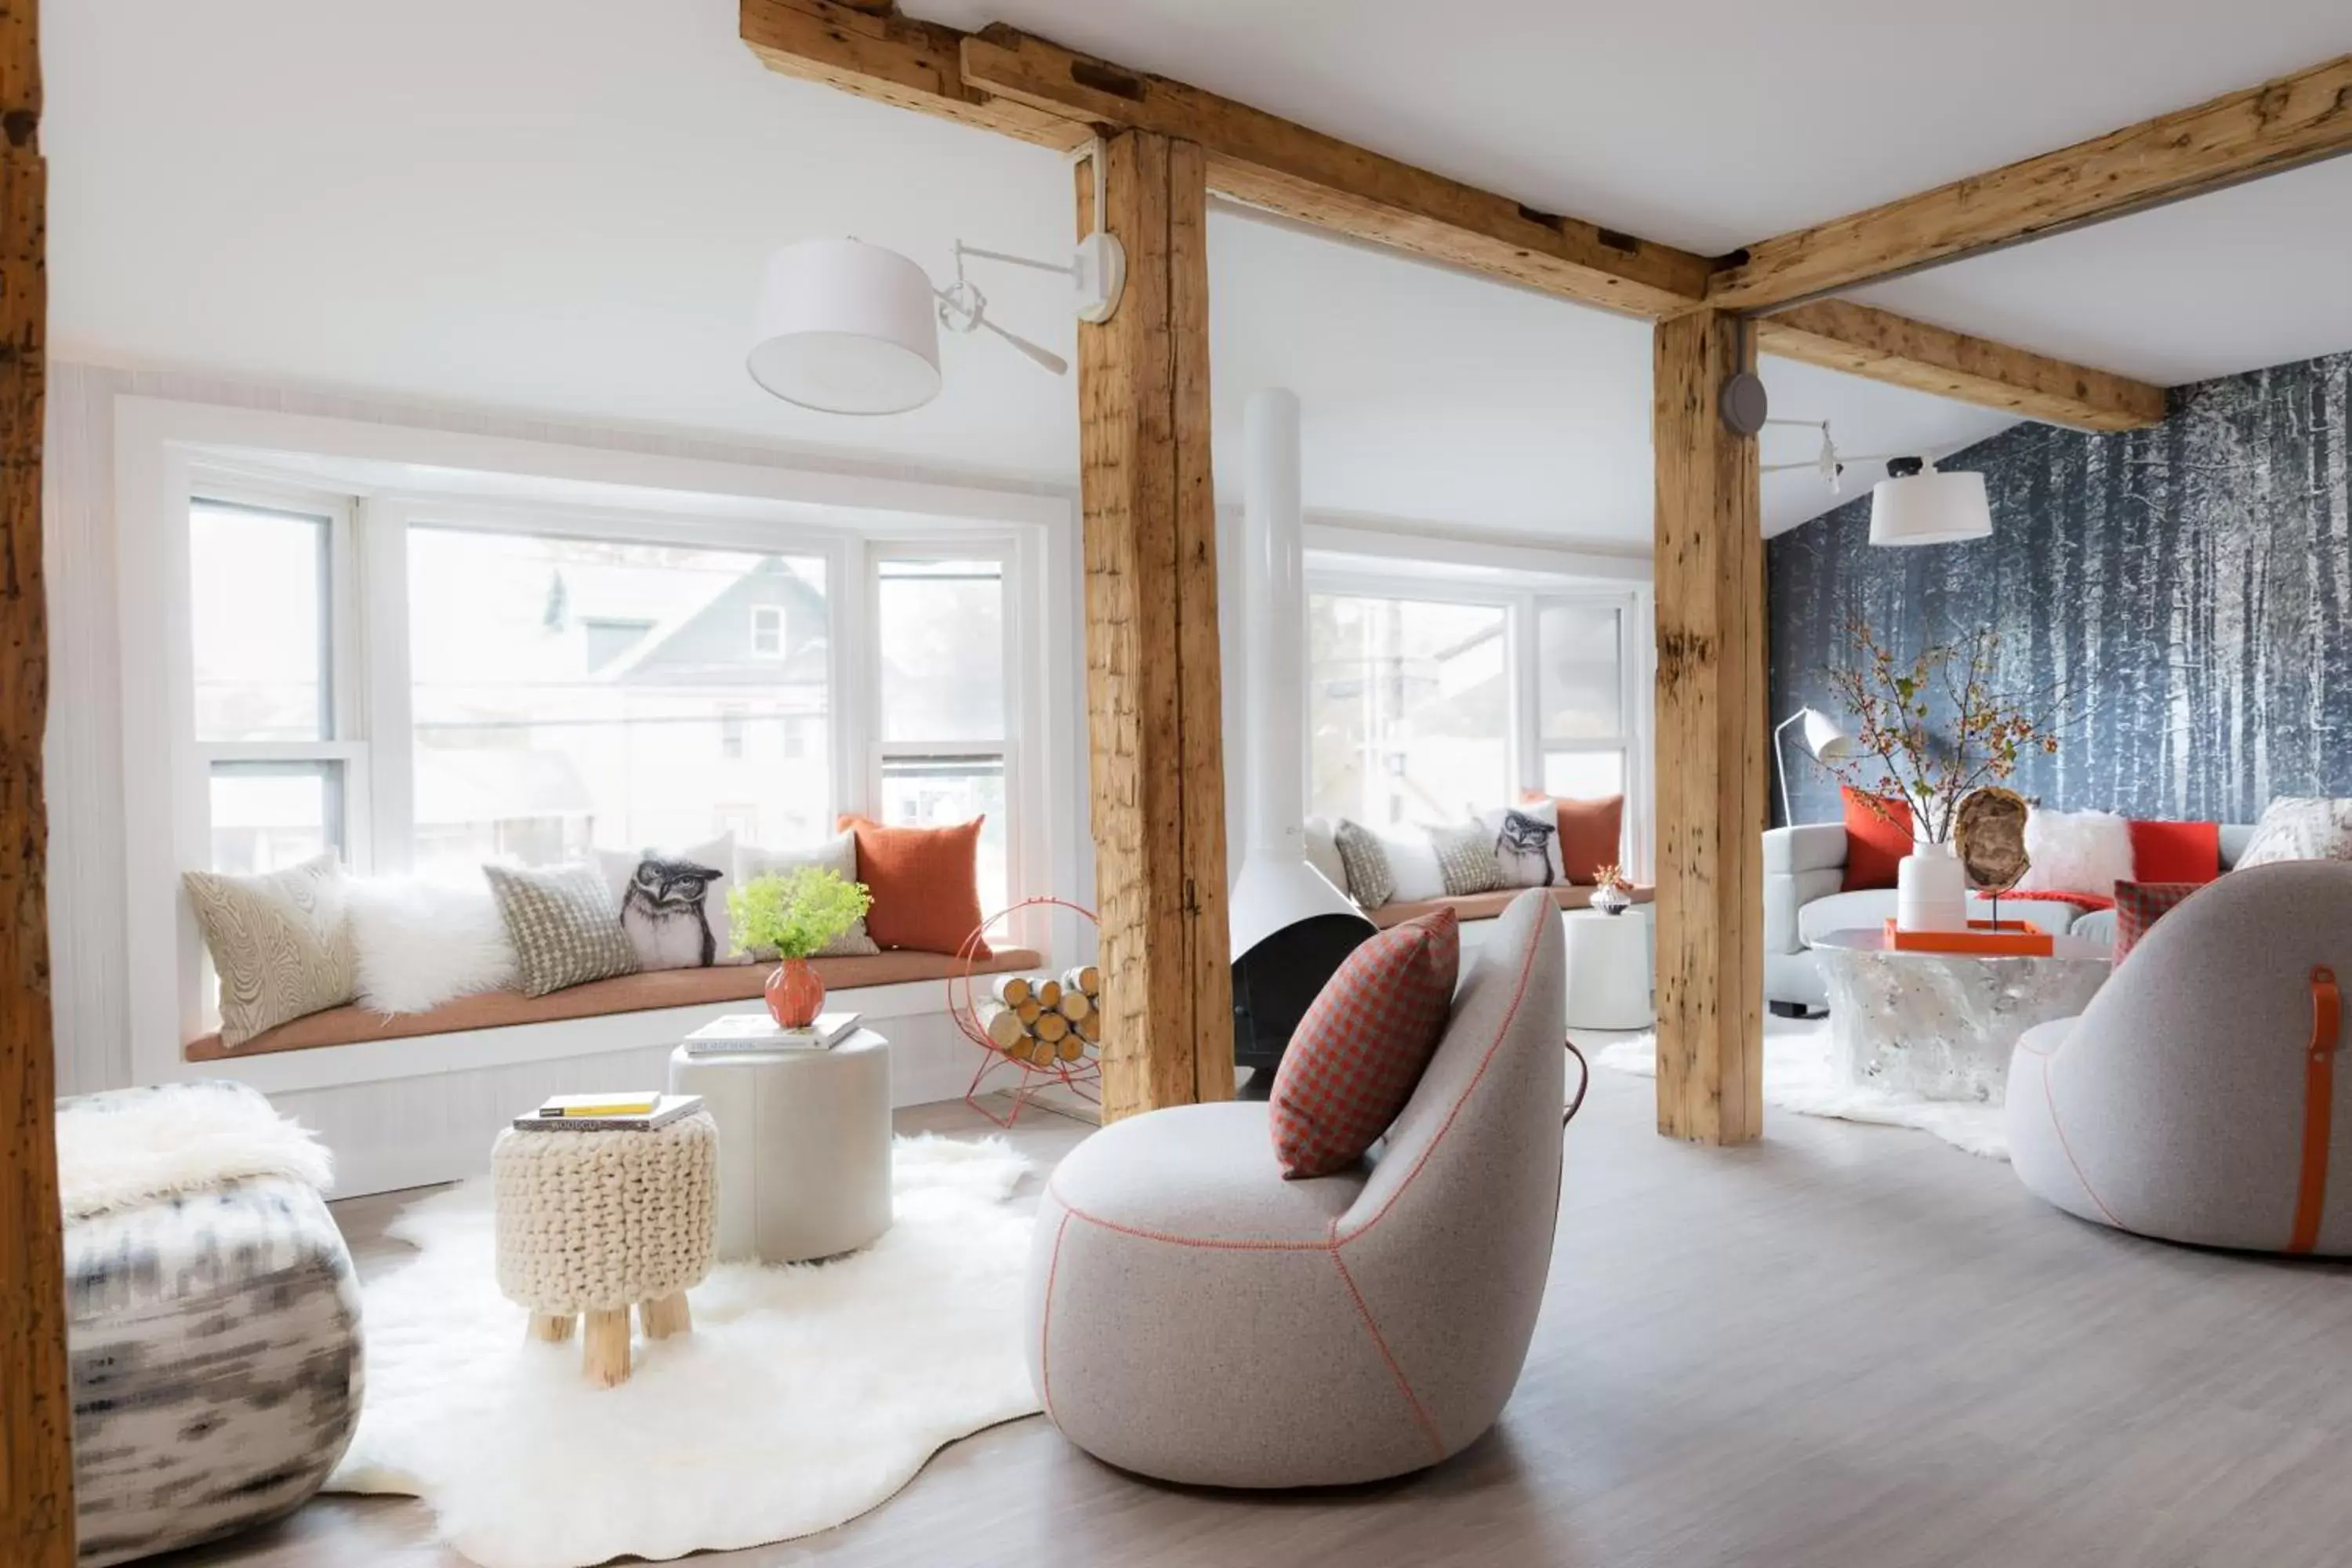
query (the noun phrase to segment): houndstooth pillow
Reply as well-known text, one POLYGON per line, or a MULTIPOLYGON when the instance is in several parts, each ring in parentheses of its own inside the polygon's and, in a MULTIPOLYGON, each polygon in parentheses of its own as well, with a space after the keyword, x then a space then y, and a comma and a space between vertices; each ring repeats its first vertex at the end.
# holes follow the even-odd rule
POLYGON ((1474 822, 1465 825, 1431 827, 1427 834, 1438 862, 1446 896, 1454 897, 1490 891, 1503 886, 1496 848, 1496 836, 1481 823, 1474 822))
POLYGON ((1360 907, 1371 910, 1392 900, 1394 889, 1385 850, 1378 837, 1368 829, 1349 820, 1342 819, 1334 830, 1334 842, 1346 873, 1347 889, 1360 907))
POLYGON ((580 865, 530 870, 486 865, 483 868, 514 946, 522 989, 534 998, 584 983, 636 972, 636 953, 620 923, 618 905, 598 868, 580 865))
POLYGON ((2313 797, 2279 797, 2270 801, 2246 848, 2234 864, 2236 868, 2295 860, 2352 860, 2352 799, 2313 797))

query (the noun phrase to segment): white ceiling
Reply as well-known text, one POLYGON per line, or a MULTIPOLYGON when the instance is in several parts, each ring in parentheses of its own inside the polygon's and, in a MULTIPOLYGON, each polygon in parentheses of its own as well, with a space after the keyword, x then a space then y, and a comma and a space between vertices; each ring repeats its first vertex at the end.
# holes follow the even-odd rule
MULTIPOLYGON (((735 0, 411 0, 398 6, 319 5, 314 0, 79 0, 46 9, 53 350, 60 358, 184 368, 724 436, 1066 486, 1076 464, 1074 391, 986 340, 948 342, 948 391, 913 416, 855 421, 794 411, 751 388, 740 362, 761 255, 790 238, 850 231, 944 269, 951 239, 1043 254, 1066 244, 1069 178, 1051 153, 766 73, 735 38, 735 0)), ((1501 0, 1467 28, 1433 27, 1421 0, 910 0, 916 12, 969 25, 1002 18, 1212 87, 1525 199, 1710 251, 1984 167, 2341 51, 2352 39, 2339 2, 2100 5, 1979 0, 1963 13, 1843 0, 1600 9, 1501 0)), ((1255 385, 1288 384, 1305 399, 1308 505, 1448 526, 1643 544, 1649 536, 1648 347, 1643 325, 1223 213, 1212 219, 1213 354, 1221 453, 1236 453, 1239 402, 1255 385)), ((2340 259, 2352 237, 2352 163, 2347 163, 1883 287, 1885 302, 1938 321, 2170 381, 2297 357, 2352 342, 2340 259), (2137 226, 2161 246, 2117 259, 2137 226)), ((1776 413, 1830 420, 1856 451, 1958 445, 2001 426, 1995 415, 1772 361, 1776 413)), ((1067 353, 1074 336, 1052 279, 999 269, 986 283, 1001 317, 1067 353)), ((1810 477, 1786 476, 1768 487, 1768 526, 1786 526, 1830 502, 1810 477)), ((1810 458, 1805 432, 1771 433, 1767 461, 1810 458)))

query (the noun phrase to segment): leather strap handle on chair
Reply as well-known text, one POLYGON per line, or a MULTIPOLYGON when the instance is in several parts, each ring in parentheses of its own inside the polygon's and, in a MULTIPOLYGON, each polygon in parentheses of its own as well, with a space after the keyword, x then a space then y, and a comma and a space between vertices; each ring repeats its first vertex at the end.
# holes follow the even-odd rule
POLYGON ((2291 1237, 2286 1249, 2291 1253, 2310 1253, 2317 1243, 2326 1201, 2332 1129, 2335 1058, 2339 1045, 2342 1011, 2340 992, 2333 970, 2320 965, 2312 971, 2313 1029, 2306 1058, 2305 1120, 2297 1194, 2291 1237))

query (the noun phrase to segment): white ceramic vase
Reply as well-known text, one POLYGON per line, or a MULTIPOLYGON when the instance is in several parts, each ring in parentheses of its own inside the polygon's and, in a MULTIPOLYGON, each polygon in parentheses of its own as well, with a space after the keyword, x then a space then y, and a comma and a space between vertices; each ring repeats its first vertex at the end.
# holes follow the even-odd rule
POLYGON ((1952 931, 1968 930, 1966 872, 1949 845, 1918 840, 1898 867, 1897 925, 1905 931, 1952 931))

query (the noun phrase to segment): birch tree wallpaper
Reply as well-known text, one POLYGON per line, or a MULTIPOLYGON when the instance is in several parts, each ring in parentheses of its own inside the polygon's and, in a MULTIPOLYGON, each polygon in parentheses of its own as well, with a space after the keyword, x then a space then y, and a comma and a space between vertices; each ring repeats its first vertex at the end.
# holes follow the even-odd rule
MULTIPOLYGON (((1858 615, 1903 658, 1925 646, 1990 625, 2003 637, 2001 684, 2012 692, 2063 692, 2058 754, 2027 759, 2016 787, 2054 809, 2105 809, 2137 816, 2252 823, 2273 795, 2352 795, 2352 650, 2346 609, 2352 594, 2352 464, 2347 464, 2347 403, 2352 403, 2352 352, 2176 389, 2172 416, 2153 429, 2101 436, 2025 423, 1941 464, 1985 473, 1995 526, 1990 540, 1905 549, 1870 547, 1866 495, 1768 544, 1772 721, 1809 703, 1841 720, 1822 672, 1846 654, 1845 626, 1858 615)), ((1790 741, 1790 785, 1798 821, 1838 818, 1836 784, 1790 741)))

